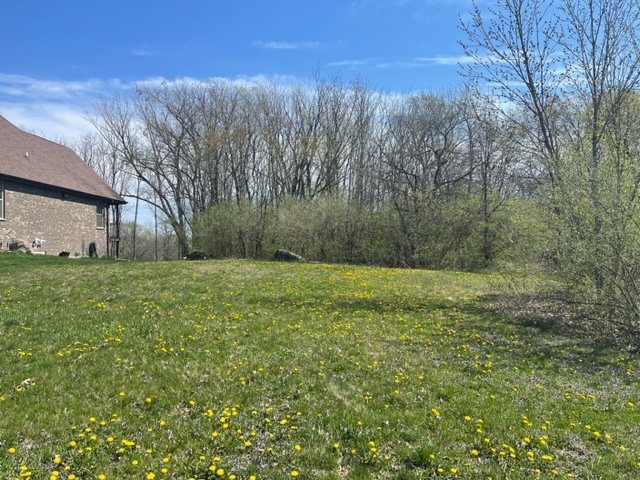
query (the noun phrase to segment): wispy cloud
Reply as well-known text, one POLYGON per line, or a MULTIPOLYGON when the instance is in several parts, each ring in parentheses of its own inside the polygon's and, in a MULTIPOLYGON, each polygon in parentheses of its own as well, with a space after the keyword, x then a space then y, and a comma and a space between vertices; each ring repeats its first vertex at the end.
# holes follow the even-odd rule
POLYGON ((251 42, 254 47, 270 49, 283 50, 306 49, 312 49, 321 47, 321 42, 316 41, 308 42, 297 42, 275 41, 270 41, 259 40, 251 42))
POLYGON ((242 86, 253 86, 263 84, 268 84, 286 87, 299 84, 303 81, 295 77, 283 75, 259 75, 249 76, 200 78, 188 77, 169 78, 161 77, 151 77, 133 82, 124 82, 119 79, 97 79, 66 81, 45 79, 13 74, 0 73, 0 114, 19 127, 57 141, 62 138, 73 139, 86 132, 95 130, 85 117, 94 110, 94 101, 101 96, 108 97, 118 92, 126 94, 137 87, 147 87, 151 88, 165 86, 170 87, 187 84, 206 86, 212 82, 219 82, 242 86))
POLYGON ((17 126, 41 136, 57 141, 64 139, 71 140, 83 134, 94 130, 93 126, 87 121, 85 107, 48 102, 23 103, 5 102, 0 101, 0 114, 17 126))
POLYGON ((343 60, 345 61, 341 61, 331 62, 326 65, 329 67, 340 67, 344 66, 349 67, 354 67, 366 65, 370 61, 366 60, 343 60))
POLYGON ((14 74, 0 73, 0 113, 13 123, 28 130, 53 139, 72 138, 94 129, 85 118, 86 112, 91 110, 94 99, 101 95, 107 95, 130 88, 130 85, 117 79, 59 80, 45 79, 14 74))
POLYGON ((142 47, 137 47, 133 48, 130 50, 130 54, 134 56, 140 56, 145 57, 149 56, 153 56, 157 53, 154 50, 149 47, 145 46, 140 46, 142 47))
POLYGON ((434 57, 419 57, 415 58, 415 62, 423 63, 429 65, 437 65, 448 66, 464 64, 473 63, 476 61, 472 57, 464 55, 452 56, 439 55, 434 57))
POLYGON ((75 97, 98 93, 116 88, 122 88, 124 85, 118 80, 109 80, 93 79, 78 81, 70 81, 41 79, 20 75, 0 73, 0 94, 16 97, 36 97, 50 99, 71 99, 75 97))
POLYGON ((252 86, 264 84, 278 85, 282 86, 299 84, 303 81, 296 77, 288 75, 268 75, 258 74, 250 76, 241 75, 232 78, 228 77, 211 77, 205 78, 183 77, 179 77, 171 79, 160 76, 158 77, 152 77, 138 81, 129 85, 128 88, 143 87, 153 88, 164 87, 170 88, 182 85, 205 86, 215 83, 225 83, 238 86, 252 86))
POLYGON ((379 69, 400 69, 423 68, 429 65, 425 63, 418 61, 398 61, 394 62, 381 62, 376 64, 375 67, 379 69))
POLYGON ((432 57, 415 57, 414 59, 405 61, 398 61, 380 62, 375 65, 375 68, 382 69, 408 69, 434 67, 442 66, 443 67, 458 66, 464 64, 469 64, 477 61, 472 57, 464 55, 453 56, 449 55, 439 55, 432 57))

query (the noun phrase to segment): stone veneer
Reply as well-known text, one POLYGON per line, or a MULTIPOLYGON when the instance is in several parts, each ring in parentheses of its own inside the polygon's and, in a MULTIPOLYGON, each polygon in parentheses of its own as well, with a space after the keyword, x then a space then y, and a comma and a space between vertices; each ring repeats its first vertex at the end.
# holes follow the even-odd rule
MULTIPOLYGON (((36 237, 45 240, 40 249, 35 249, 57 256, 62 251, 69 252, 71 256, 87 256, 90 242, 96 242, 98 255, 106 254, 106 229, 96 227, 96 210, 99 200, 56 190, 8 180, 0 178, 0 182, 4 184, 4 219, 0 219, 0 241, 4 250, 8 248, 7 239, 22 239, 30 248, 36 237)), ((104 208, 106 226, 108 221, 107 215, 108 209, 104 208)))

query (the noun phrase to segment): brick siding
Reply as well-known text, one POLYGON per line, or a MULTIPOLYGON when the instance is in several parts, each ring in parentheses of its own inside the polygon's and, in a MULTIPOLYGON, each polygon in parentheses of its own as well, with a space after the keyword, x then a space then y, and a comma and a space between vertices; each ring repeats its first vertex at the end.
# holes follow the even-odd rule
MULTIPOLYGON (((5 218, 0 220, 0 239, 3 248, 7 249, 6 240, 10 238, 23 240, 29 247, 36 238, 45 240, 40 250, 52 255, 57 255, 64 250, 73 256, 78 255, 87 256, 90 242, 96 242, 98 255, 106 254, 106 229, 96 228, 96 208, 99 201, 78 195, 65 193, 51 189, 0 179, 4 186, 4 206, 5 218)), ((108 225, 107 208, 105 208, 105 225, 108 225)))

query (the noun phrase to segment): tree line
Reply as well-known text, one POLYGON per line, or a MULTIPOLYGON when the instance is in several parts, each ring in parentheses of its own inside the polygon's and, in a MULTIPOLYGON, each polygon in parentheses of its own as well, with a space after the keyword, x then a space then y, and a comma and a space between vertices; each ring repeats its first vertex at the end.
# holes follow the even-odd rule
POLYGON ((271 83, 252 84, 219 80, 197 82, 185 80, 140 86, 129 96, 100 99, 91 118, 97 132, 77 142, 81 154, 121 193, 153 206, 169 226, 181 253, 197 248, 214 257, 266 258, 279 246, 315 260, 433 268, 482 269, 504 262, 532 262, 558 275, 566 289, 566 299, 574 305, 585 306, 615 336, 634 336, 640 321, 640 204, 638 187, 640 180, 640 41, 640 4, 623 0, 498 0, 487 13, 475 5, 470 20, 461 22, 466 38, 460 42, 468 61, 463 64, 464 87, 447 92, 395 94, 374 90, 360 80, 322 79, 318 74, 310 84, 282 85, 271 83))
POLYGON ((173 229, 183 253, 197 247, 212 256, 264 257, 277 246, 299 251, 302 255, 319 260, 415 266, 473 268, 492 263, 503 243, 497 234, 498 213, 511 194, 531 190, 534 177, 511 132, 488 104, 478 102, 466 91, 395 96, 372 90, 359 80, 347 82, 317 78, 312 85, 236 84, 225 81, 198 82, 184 81, 139 87, 131 97, 102 99, 92 120, 99 133, 82 138, 80 151, 116 188, 157 208, 173 229))

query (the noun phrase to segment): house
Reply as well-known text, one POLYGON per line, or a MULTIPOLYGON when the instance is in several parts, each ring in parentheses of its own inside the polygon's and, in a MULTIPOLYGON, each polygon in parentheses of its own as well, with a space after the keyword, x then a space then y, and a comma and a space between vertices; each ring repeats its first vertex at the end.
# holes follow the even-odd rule
POLYGON ((95 246, 98 255, 107 254, 118 256, 119 208, 126 202, 115 192, 71 149, 19 129, 0 115, 0 241, 3 249, 7 249, 10 241, 21 240, 34 250, 54 255, 64 254, 88 256, 95 246))

